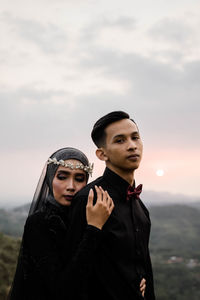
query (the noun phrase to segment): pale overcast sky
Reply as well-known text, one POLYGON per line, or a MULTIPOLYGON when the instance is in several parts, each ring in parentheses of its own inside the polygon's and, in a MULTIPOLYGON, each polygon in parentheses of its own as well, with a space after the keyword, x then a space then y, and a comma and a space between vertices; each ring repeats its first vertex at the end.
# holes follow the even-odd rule
POLYGON ((200 2, 193 0, 125 0, 121 1, 73 0, 17 0, 4 1, 0 0, 1 7, 0 14, 0 126, 1 130, 0 149, 1 176, 0 185, 1 192, 0 205, 6 201, 18 201, 31 200, 44 163, 50 154, 60 147, 69 146, 77 147, 84 151, 95 164, 94 180, 103 171, 104 165, 95 158, 95 148, 90 138, 91 129, 95 121, 104 114, 114 110, 125 110, 138 123, 144 143, 144 155, 141 167, 136 174, 136 182, 143 183, 146 190, 164 191, 189 195, 200 196, 199 173, 200 163, 200 128, 199 113, 200 103, 199 99, 200 91, 200 2), (165 174, 160 177, 156 175, 157 169, 162 169, 165 174))

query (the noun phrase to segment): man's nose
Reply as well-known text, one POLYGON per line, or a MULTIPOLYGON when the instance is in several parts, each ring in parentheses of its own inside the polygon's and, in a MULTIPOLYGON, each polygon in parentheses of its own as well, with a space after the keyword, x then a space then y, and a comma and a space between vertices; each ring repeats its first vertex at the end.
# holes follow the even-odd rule
POLYGON ((132 139, 129 139, 128 142, 128 150, 136 149, 137 147, 136 141, 132 139))

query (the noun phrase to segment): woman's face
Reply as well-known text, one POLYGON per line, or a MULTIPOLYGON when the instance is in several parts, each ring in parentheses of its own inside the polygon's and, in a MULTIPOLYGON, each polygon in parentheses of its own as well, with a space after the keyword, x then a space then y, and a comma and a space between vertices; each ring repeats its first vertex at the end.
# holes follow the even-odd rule
MULTIPOLYGON (((61 166, 59 166, 54 177, 52 184, 54 197, 56 201, 62 205, 66 206, 70 206, 74 195, 86 185, 86 172, 80 169, 72 169, 61 166)), ((70 160, 65 160, 65 162, 71 163, 75 166, 80 163, 80 161, 73 159, 68 159, 70 160)))

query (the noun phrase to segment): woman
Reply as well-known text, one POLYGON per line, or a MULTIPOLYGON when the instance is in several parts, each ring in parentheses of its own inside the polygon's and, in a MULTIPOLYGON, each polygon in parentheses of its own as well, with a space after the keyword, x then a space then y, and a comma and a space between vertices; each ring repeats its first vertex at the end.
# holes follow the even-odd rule
MULTIPOLYGON (((57 295, 61 298, 66 296, 60 293, 60 285, 67 284, 71 274, 82 269, 87 278, 88 267, 88 263, 98 244, 101 229, 107 220, 113 209, 114 205, 107 192, 100 187, 96 187, 97 201, 93 205, 93 191, 91 190, 88 197, 88 202, 86 210, 87 224, 82 241, 74 255, 73 261, 68 262, 67 231, 69 224, 69 209, 75 194, 86 185, 89 176, 92 172, 92 165, 90 165, 87 158, 81 151, 74 148, 67 147, 59 150, 52 154, 46 164, 38 184, 25 226, 15 277, 13 283, 9 297, 12 300, 30 300, 59 299, 57 295)), ((62 292, 67 294, 68 285, 66 285, 62 292)))

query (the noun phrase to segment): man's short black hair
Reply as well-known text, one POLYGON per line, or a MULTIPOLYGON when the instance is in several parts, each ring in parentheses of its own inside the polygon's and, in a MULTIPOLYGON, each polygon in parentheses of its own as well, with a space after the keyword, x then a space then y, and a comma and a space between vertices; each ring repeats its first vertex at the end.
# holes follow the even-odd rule
MULTIPOLYGON (((93 129, 91 133, 91 136, 93 141, 98 148, 99 148, 106 144, 105 143, 106 137, 105 128, 112 123, 119 121, 123 119, 130 119, 130 117, 126 112, 120 111, 114 111, 110 113, 109 113, 102 117, 94 124, 93 129)), ((131 120, 135 123, 132 119, 131 120)))

